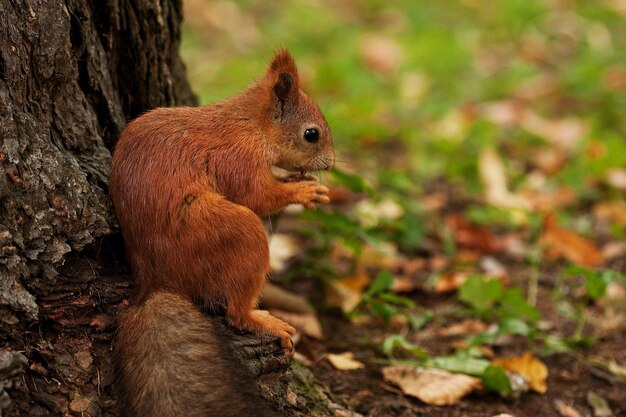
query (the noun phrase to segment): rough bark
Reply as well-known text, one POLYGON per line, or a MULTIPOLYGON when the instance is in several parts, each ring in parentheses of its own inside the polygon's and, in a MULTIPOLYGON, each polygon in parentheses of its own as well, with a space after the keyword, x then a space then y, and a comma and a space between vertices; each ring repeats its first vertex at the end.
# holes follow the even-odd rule
MULTIPOLYGON (((123 248, 107 194, 107 180, 113 146, 126 121, 153 107, 195 104, 178 51, 182 13, 180 0, 0 0, 0 166, 4 172, 0 177, 0 416, 115 416, 114 374, 111 363, 111 344, 119 311, 124 308, 132 288, 123 248)), ((353 415, 329 401, 327 395, 306 376, 306 370, 296 369, 293 378, 284 372, 288 360, 263 356, 272 340, 239 334, 214 317, 252 381, 256 377, 262 393, 283 416, 328 415, 353 415)))
POLYGON ((195 104, 178 51, 182 8, 178 0, 107 0, 92 2, 85 0, 0 0, 0 162, 4 173, 0 177, 0 408, 6 415, 107 415, 114 402, 109 350, 116 311, 128 296, 129 286, 120 238, 111 232, 116 228, 106 193, 111 148, 127 120, 153 107, 195 104))

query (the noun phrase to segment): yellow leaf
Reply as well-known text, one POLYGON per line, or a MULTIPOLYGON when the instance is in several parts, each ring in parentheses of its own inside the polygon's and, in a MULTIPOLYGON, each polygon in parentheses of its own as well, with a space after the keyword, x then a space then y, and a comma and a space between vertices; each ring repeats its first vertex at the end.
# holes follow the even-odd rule
POLYGON ((394 384, 400 387, 404 394, 415 397, 428 404, 435 405, 449 405, 458 403, 461 398, 471 392, 482 387, 482 383, 480 379, 462 374, 453 374, 443 370, 427 368, 417 368, 407 365, 396 365, 383 368, 382 372, 385 380, 394 384))
POLYGON ((528 386, 533 390, 542 394, 547 391, 547 382, 548 370, 546 366, 542 361, 535 357, 530 352, 525 352, 522 356, 510 358, 497 358, 492 361, 493 364, 501 367, 507 370, 521 375, 528 382, 528 386))
POLYGON ((356 360, 352 352, 343 352, 345 353, 336 354, 328 353, 325 358, 337 369, 340 370, 350 370, 361 369, 365 367, 363 363, 356 360))

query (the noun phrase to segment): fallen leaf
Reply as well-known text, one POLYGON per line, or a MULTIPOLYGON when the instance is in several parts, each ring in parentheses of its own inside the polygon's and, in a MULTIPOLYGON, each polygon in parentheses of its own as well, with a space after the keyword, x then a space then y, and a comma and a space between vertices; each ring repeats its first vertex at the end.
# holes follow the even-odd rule
POLYGON ((612 168, 607 170, 605 175, 606 177, 606 182, 611 186, 617 189, 621 190, 626 191, 626 169, 620 168, 612 168))
POLYGON ((480 266, 486 277, 496 278, 506 283, 509 279, 509 275, 507 270, 505 266, 495 258, 491 256, 486 256, 480 259, 480 266))
POLYGON ((400 293, 406 293, 411 292, 417 289, 419 287, 415 281, 405 277, 394 277, 394 279, 390 291, 397 294, 400 293))
POLYGON ((563 186, 550 191, 542 190, 526 190, 520 191, 519 195, 525 199, 533 210, 541 212, 551 211, 556 209, 570 206, 578 201, 579 197, 576 191, 572 187, 563 186))
POLYGON ((582 415, 576 410, 571 406, 567 405, 564 401, 558 399, 554 401, 554 406, 559 414, 563 417, 582 417, 582 415))
POLYGON ((593 411, 595 417, 611 417, 613 414, 606 399, 591 391, 587 393, 586 399, 588 404, 592 407, 593 411))
POLYGON ((373 227, 379 224, 383 220, 395 220, 401 217, 404 213, 404 209, 396 202, 388 199, 375 203, 368 199, 359 201, 354 207, 354 211, 359 220, 360 223, 366 227, 373 227))
POLYGON ((514 209, 521 209, 525 210, 529 209, 529 205, 526 200, 512 193, 508 189, 505 169, 501 158, 494 148, 485 148, 480 153, 478 161, 479 172, 485 195, 485 199, 488 203, 498 207, 514 209))
POLYGON ((445 220, 447 225, 454 237, 456 244, 460 247, 464 248, 475 249, 485 253, 493 253, 499 250, 499 246, 495 236, 492 232, 485 228, 472 224, 463 216, 457 213, 447 215, 445 220))
POLYGON ((480 107, 481 114, 483 118, 499 126, 515 126, 519 124, 527 108, 527 107, 523 101, 511 100, 501 100, 503 101, 498 101, 483 103, 480 107))
POLYGON ((404 106, 411 108, 417 106, 425 96, 429 89, 431 82, 427 74, 419 72, 410 72, 403 75, 400 84, 400 97, 404 106))
POLYGON ((612 66, 605 70, 602 76, 602 84, 605 89, 612 92, 617 91, 626 91, 626 69, 622 67, 612 66))
POLYGON ((602 247, 603 258, 608 261, 609 260, 616 259, 626 254, 626 243, 622 242, 609 242, 602 247))
POLYGON ((446 114, 435 126, 435 135, 457 142, 462 141, 465 137, 467 130, 471 124, 471 119, 468 114, 459 109, 454 109, 446 114))
POLYGON ((428 368, 417 368, 407 365, 395 365, 383 368, 382 372, 385 380, 399 386, 403 393, 417 398, 427 404, 434 405, 450 405, 458 403, 461 398, 471 392, 482 387, 482 381, 477 378, 462 374, 454 374, 443 370, 428 368))
POLYGON ((90 320, 89 325, 95 328, 99 331, 101 331, 111 327, 116 321, 109 315, 105 314, 98 314, 90 320))
POLYGON ((543 138, 552 144, 566 150, 574 150, 577 145, 584 136, 588 130, 586 125, 582 120, 574 118, 559 119, 555 120, 546 119, 531 111, 527 111, 520 125, 528 131, 533 134, 543 138))
POLYGON ((367 35, 362 40, 360 53, 361 59, 366 67, 374 72, 381 74, 388 74, 395 73, 399 67, 402 54, 402 50, 399 44, 391 38, 381 35, 367 35))
POLYGON ((548 256, 557 257, 563 257, 573 263, 579 265, 591 267, 597 267, 603 263, 603 258, 602 254, 596 246, 588 240, 578 235, 559 226, 556 217, 555 213, 549 213, 544 219, 540 241, 545 249, 548 256))
POLYGON ((434 193, 432 194, 426 195, 421 198, 420 201, 421 206, 428 210, 433 211, 437 211, 445 207, 448 203, 448 198, 445 194, 441 193, 434 193))
POLYGON ((269 239, 270 261, 270 267, 272 271, 277 273, 285 270, 288 261, 301 252, 301 247, 295 236, 279 233, 273 233, 269 239))
POLYGON ((270 313, 280 319, 288 323, 308 336, 320 340, 324 338, 322 327, 316 315, 314 314, 302 314, 272 309, 270 313))
POLYGON ((295 352, 294 353, 293 360, 298 362, 304 365, 305 366, 310 367, 313 365, 313 361, 311 360, 305 355, 297 351, 295 352))
POLYGON ((564 167, 567 162, 567 157, 566 153, 553 147, 546 148, 543 148, 534 153, 532 163, 546 175, 551 176, 557 173, 564 167))
POLYGON ((460 287, 465 283, 469 277, 470 273, 466 271, 455 271, 450 273, 439 275, 436 279, 433 289, 434 293, 445 293, 457 290, 460 287))
POLYGON ((301 314, 312 314, 316 312, 305 297, 286 290, 272 283, 267 283, 262 292, 261 297, 261 302, 265 308, 270 309, 282 310, 284 311, 301 314))
POLYGON ((349 312, 355 309, 362 299, 363 290, 370 284, 371 280, 363 271, 358 271, 355 275, 337 280, 331 279, 326 281, 326 304, 331 307, 337 307, 345 312, 349 312))
POLYGON ((497 358, 491 361, 493 365, 500 366, 506 370, 519 374, 527 381, 530 388, 535 391, 542 394, 547 391, 547 382, 548 370, 546 366, 542 361, 535 357, 530 352, 525 352, 522 356, 510 358, 497 358))
POLYGON ((620 200, 615 200, 613 201, 608 201, 600 202, 593 207, 593 214, 598 218, 615 224, 623 228, 626 227, 626 201, 620 200))
POLYGON ((449 325, 448 325, 438 333, 442 336, 455 336, 468 335, 485 332, 487 329, 487 325, 482 321, 478 319, 465 319, 463 321, 449 325))
POLYGON ((365 367, 363 363, 356 360, 352 352, 343 352, 345 353, 336 354, 328 353, 325 357, 333 366, 335 368, 339 370, 350 370, 361 369, 365 367))
POLYGON ((328 194, 330 199, 333 204, 340 204, 352 201, 356 198, 356 194, 346 187, 340 186, 332 186, 328 194))

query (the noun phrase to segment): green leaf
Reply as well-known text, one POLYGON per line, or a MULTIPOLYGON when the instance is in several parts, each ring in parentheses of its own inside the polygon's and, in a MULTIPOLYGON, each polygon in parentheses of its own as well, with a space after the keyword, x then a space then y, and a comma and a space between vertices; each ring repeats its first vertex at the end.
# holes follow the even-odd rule
POLYGON ((603 276, 599 274, 596 274, 585 277, 585 289, 588 295, 592 300, 596 300, 600 298, 605 294, 607 286, 608 285, 603 276))
POLYGON ((390 272, 386 270, 381 270, 378 274, 374 280, 374 281, 365 294, 369 296, 373 296, 374 295, 390 289, 393 284, 394 277, 390 272))
POLYGON ((481 377, 486 389, 491 391, 495 391, 501 394, 507 395, 512 393, 512 389, 509 378, 503 368, 496 366, 491 365, 486 368, 481 377))
POLYGON ((396 222, 396 226, 398 229, 399 234, 398 239, 402 247, 410 251, 414 251, 424 239, 426 232, 423 222, 416 214, 407 214, 401 218, 396 222))
POLYGON ((381 293, 378 297, 383 300, 397 305, 401 305, 408 308, 415 308, 415 303, 410 299, 406 297, 397 295, 396 294, 385 292, 387 293, 381 293))
POLYGON ((499 280, 493 279, 488 280, 480 276, 472 276, 461 287, 459 293, 459 298, 476 310, 483 311, 493 307, 496 302, 502 297, 503 292, 503 288, 502 284, 499 280))
POLYGON ((515 334, 523 336, 528 336, 531 330, 528 324, 521 320, 514 318, 507 318, 509 319, 504 319, 500 322, 499 333, 502 334, 515 334))
POLYGON ((434 319, 434 315, 431 310, 422 315, 404 314, 413 330, 418 330, 422 328, 431 321, 434 319))
POLYGON ((477 376, 481 376, 490 365, 489 361, 485 359, 476 358, 464 355, 454 355, 454 356, 430 358, 425 361, 425 365, 428 366, 445 370, 456 373, 460 373, 477 376))
POLYGON ((522 318, 527 319, 532 322, 536 322, 540 318, 540 314, 538 310, 527 302, 521 290, 517 288, 512 288, 505 291, 500 302, 501 310, 503 317, 520 319, 522 318))
POLYGON ((420 347, 408 341, 404 336, 400 335, 392 335, 387 337, 384 341, 382 345, 382 349, 384 353, 388 356, 392 356, 393 352, 396 348, 400 348, 410 352, 416 356, 420 358, 424 358, 428 357, 427 353, 420 347))
POLYGON ((371 190, 371 188, 367 182, 363 178, 359 176, 354 174, 350 174, 335 167, 332 171, 331 171, 333 175, 336 182, 348 188, 354 192, 360 193, 364 192, 369 193, 371 190))
POLYGON ((368 297, 364 297, 365 302, 370 306, 370 308, 384 320, 387 325, 391 322, 391 318, 398 312, 397 308, 389 304, 379 302, 368 297))

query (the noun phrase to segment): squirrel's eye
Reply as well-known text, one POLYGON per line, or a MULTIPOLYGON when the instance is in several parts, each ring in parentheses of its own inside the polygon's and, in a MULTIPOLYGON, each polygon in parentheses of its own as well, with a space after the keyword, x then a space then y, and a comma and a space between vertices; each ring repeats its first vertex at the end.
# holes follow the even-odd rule
POLYGON ((317 143, 319 139, 319 133, 317 129, 312 128, 310 129, 306 129, 304 133, 304 137, 307 142, 312 143, 317 143))

